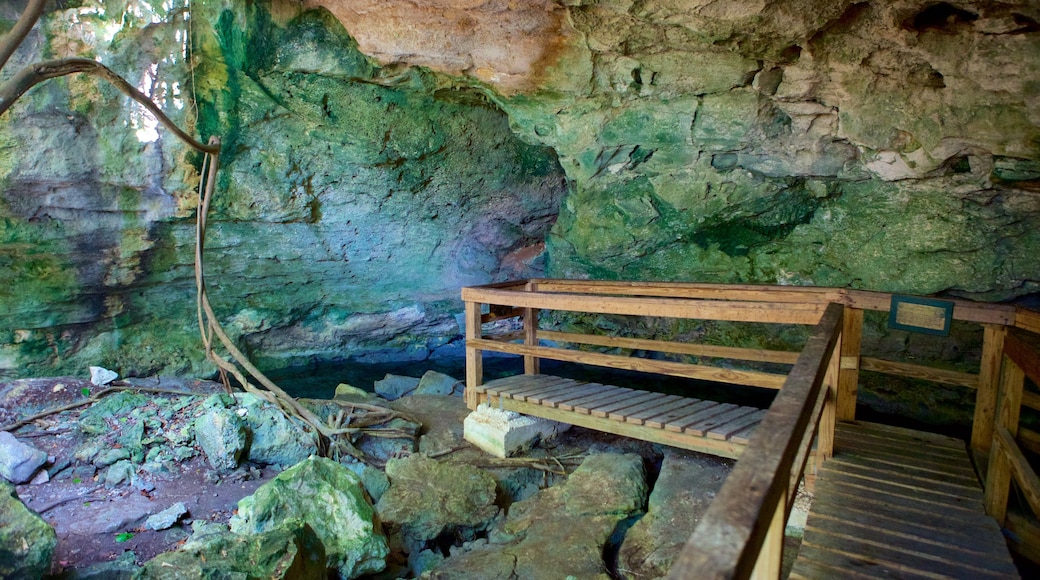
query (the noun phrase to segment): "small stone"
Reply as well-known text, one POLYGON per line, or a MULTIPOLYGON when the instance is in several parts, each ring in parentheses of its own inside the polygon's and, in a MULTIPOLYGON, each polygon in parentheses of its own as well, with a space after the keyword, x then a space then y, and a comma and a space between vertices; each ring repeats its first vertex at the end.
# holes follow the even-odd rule
POLYGON ((50 481, 50 476, 46 470, 39 470, 30 482, 30 485, 41 485, 46 483, 50 481))
POLYGON ((89 367, 91 377, 90 378, 91 383, 97 386, 103 386, 108 384, 118 378, 118 373, 98 366, 89 367))
POLYGON ((169 529, 189 512, 183 502, 179 502, 158 513, 147 518, 144 525, 149 529, 159 531, 169 529))
POLYGON ((117 462, 110 466, 106 472, 104 484, 106 488, 113 488, 133 477, 135 470, 133 464, 129 461, 124 459, 117 462))
POLYGON ((390 374, 386 374, 383 380, 375 381, 374 386, 375 393, 388 400, 395 400, 408 395, 415 391, 420 382, 419 378, 396 375, 390 374))
POLYGON ((36 471, 47 462, 48 457, 46 453, 20 441, 7 431, 0 431, 0 476, 13 483, 20 484, 31 480, 36 471))

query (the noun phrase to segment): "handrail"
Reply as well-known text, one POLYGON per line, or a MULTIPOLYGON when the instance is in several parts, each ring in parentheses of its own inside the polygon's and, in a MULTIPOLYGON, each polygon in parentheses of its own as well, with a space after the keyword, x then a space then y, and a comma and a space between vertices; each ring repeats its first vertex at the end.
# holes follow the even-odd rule
POLYGON ((771 576, 771 570, 779 565, 783 532, 789 509, 788 499, 804 466, 795 464, 797 458, 805 458, 812 439, 811 435, 823 415, 821 402, 827 398, 829 390, 823 385, 836 360, 843 323, 843 307, 836 303, 828 307, 766 415, 752 436, 743 454, 684 547, 667 577, 673 579, 698 578, 748 578, 757 570, 771 576), (767 529, 763 522, 772 522, 767 529))

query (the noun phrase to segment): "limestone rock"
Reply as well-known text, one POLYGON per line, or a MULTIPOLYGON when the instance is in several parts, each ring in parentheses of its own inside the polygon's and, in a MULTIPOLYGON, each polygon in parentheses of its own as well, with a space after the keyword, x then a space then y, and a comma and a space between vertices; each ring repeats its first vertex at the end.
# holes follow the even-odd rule
POLYGON ((54 530, 37 514, 28 509, 16 496, 14 488, 5 482, 0 481, 0 578, 40 578, 49 572, 53 552, 57 543, 57 537, 54 530))
POLYGON ((646 502, 647 486, 642 460, 639 455, 605 453, 589 456, 566 482, 541 491, 525 500, 513 504, 505 521, 490 531, 488 543, 449 558, 430 573, 433 578, 533 578, 573 576, 580 578, 608 577, 602 555, 619 523, 641 513, 646 502))
POLYGON ((431 370, 424 373, 412 394, 417 395, 461 395, 464 391, 464 384, 457 379, 448 375, 431 370))
POLYGON ((20 441, 8 431, 0 431, 0 476, 13 484, 20 484, 31 480, 36 471, 48 461, 47 453, 20 441))
POLYGON ((392 485, 376 505, 381 521, 400 527, 408 545, 420 547, 444 533, 458 534, 463 537, 472 536, 474 532, 483 530, 499 511, 494 504, 496 496, 495 480, 484 470, 468 465, 427 459, 420 454, 400 459, 392 459, 385 468, 392 485))
POLYGON ((118 373, 102 367, 94 366, 89 367, 90 375, 90 382, 97 386, 103 386, 107 385, 118 378, 118 373))
POLYGON ((247 455, 250 461, 286 467, 293 465, 317 452, 317 442, 314 434, 300 424, 290 420, 286 415, 265 401, 250 393, 235 393, 235 399, 238 405, 235 412, 242 419, 249 433, 249 438, 247 455))
POLYGON ((382 379, 374 382, 375 393, 388 400, 395 400, 411 394, 415 391, 420 383, 419 378, 388 374, 382 379))
POLYGON ((412 395, 389 403, 390 407, 420 421, 421 425, 418 450, 423 453, 432 454, 456 448, 463 444, 463 421, 470 412, 461 398, 442 395, 412 395))
POLYGON ((711 456, 668 448, 665 453, 660 474, 649 497, 647 513, 627 531, 618 555, 618 566, 634 577, 658 578, 666 575, 716 493, 721 487, 732 466, 732 462, 711 456))
POLYGON ((333 399, 338 401, 349 402, 356 402, 365 403, 371 401, 377 397, 372 393, 348 384, 337 385, 333 399))
POLYGON ((256 535, 271 531, 296 520, 310 526, 325 548, 327 567, 337 570, 340 578, 352 578, 382 570, 389 550, 379 525, 375 521, 375 512, 366 497, 360 479, 345 467, 328 459, 311 457, 288 469, 239 502, 238 513, 230 520, 231 530, 238 534, 256 535))
POLYGON ((112 432, 116 421, 121 417, 127 416, 135 409, 147 405, 150 399, 146 395, 129 391, 121 391, 102 398, 85 409, 80 415, 78 425, 83 432, 89 435, 103 435, 112 432))
POLYGON ((154 515, 150 516, 145 522, 145 527, 152 530, 158 531, 167 529, 175 525, 183 516, 187 515, 188 511, 183 502, 178 502, 154 515))
POLYGON ((247 445, 249 436, 245 423, 239 415, 225 405, 232 403, 226 395, 214 395, 205 401, 202 408, 206 410, 195 419, 194 426, 195 439, 204 452, 211 467, 220 471, 231 471, 237 468, 247 445))
POLYGON ((305 523, 291 522, 253 534, 239 535, 223 530, 205 530, 201 533, 197 532, 178 550, 161 554, 145 563, 136 577, 142 580, 178 580, 184 578, 263 578, 313 580, 323 580, 328 577, 324 546, 312 528, 305 523))
POLYGON ((465 439, 490 454, 502 458, 516 454, 531 447, 540 441, 553 439, 558 433, 569 429, 569 425, 549 420, 524 415, 511 411, 498 409, 486 404, 481 404, 476 410, 468 415, 464 421, 465 439))

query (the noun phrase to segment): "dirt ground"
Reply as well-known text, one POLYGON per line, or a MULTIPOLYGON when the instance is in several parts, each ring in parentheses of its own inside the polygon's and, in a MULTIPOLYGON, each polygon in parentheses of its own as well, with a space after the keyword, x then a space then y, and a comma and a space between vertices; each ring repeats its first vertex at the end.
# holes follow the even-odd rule
MULTIPOLYGON (((49 481, 15 486, 19 498, 54 527, 59 540, 53 558, 52 573, 57 576, 103 562, 114 560, 130 550, 139 565, 162 552, 173 549, 187 538, 193 520, 226 523, 235 510, 238 501, 279 473, 275 468, 245 465, 230 474, 218 475, 200 455, 178 464, 179 473, 156 475, 140 472, 138 481, 107 488, 100 472, 72 457, 84 437, 76 427, 75 421, 82 407, 42 418, 13 431, 19 439, 47 453, 53 459, 44 468, 54 473, 49 481), (154 531, 146 528, 143 522, 146 517, 174 505, 181 501, 189 512, 168 530, 154 531)), ((16 390, 0 383, 0 402, 0 425, 8 425, 28 411, 37 412, 84 400, 82 389, 98 389, 87 381, 65 378, 21 380, 16 390)), ((220 390, 219 385, 197 381, 161 386, 205 393, 220 390)))

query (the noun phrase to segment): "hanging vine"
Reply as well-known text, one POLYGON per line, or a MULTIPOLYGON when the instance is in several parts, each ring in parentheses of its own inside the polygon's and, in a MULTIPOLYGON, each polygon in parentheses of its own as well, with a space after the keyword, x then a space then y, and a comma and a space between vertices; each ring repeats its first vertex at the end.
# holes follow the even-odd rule
MULTIPOLYGON (((412 420, 400 413, 381 406, 352 403, 346 406, 365 413, 364 426, 350 426, 350 415, 345 426, 342 413, 325 421, 278 386, 249 361, 222 327, 209 301, 205 280, 204 259, 208 212, 213 198, 219 167, 221 145, 219 137, 212 137, 204 144, 189 135, 175 124, 153 101, 118 74, 99 62, 88 58, 71 57, 29 64, 0 86, 0 117, 31 88, 49 79, 80 73, 91 75, 106 81, 150 112, 158 122, 190 147, 204 155, 198 194, 194 266, 197 295, 197 316, 206 357, 216 365, 224 379, 226 389, 232 389, 225 375, 232 375, 244 390, 273 404, 289 417, 301 421, 311 429, 318 438, 319 450, 323 455, 344 453, 363 460, 364 456, 345 436, 363 432, 378 435, 397 437, 412 436, 393 429, 375 429, 369 426, 384 423, 396 417, 412 420), (228 353, 226 358, 214 349, 214 339, 228 353)), ((0 41, 0 70, 4 67, 42 15, 46 0, 31 0, 15 25, 0 41)))

